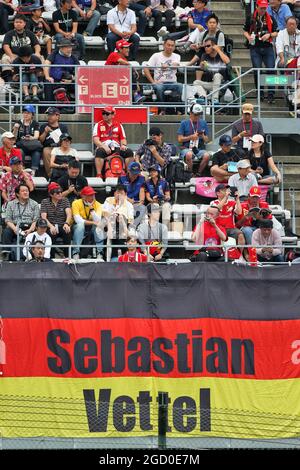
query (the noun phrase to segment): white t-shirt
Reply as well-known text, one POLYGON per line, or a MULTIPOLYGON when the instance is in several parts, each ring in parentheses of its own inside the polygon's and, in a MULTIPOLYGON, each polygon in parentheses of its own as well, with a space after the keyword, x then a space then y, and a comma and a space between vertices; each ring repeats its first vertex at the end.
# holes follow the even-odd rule
MULTIPOLYGON (((155 67, 163 65, 166 65, 174 67, 180 65, 181 57, 177 53, 172 53, 171 56, 166 56, 163 52, 159 52, 153 54, 147 64, 151 67, 155 67)), ((162 83, 167 82, 177 82, 177 70, 174 68, 155 68, 154 71, 154 80, 162 83)))
POLYGON ((78 153, 76 149, 72 148, 71 148, 67 151, 63 151, 59 148, 61 147, 54 147, 51 152, 51 156, 55 156, 60 155, 66 156, 65 155, 73 157, 77 160, 78 160, 78 153))
POLYGON ((44 257, 46 258, 50 258, 50 254, 52 242, 51 237, 46 233, 42 235, 39 235, 36 231, 27 235, 25 241, 25 245, 23 249, 23 254, 28 260, 32 260, 32 255, 31 255, 29 246, 31 245, 33 241, 41 241, 46 245, 44 257))
MULTIPOLYGON (((202 44, 203 42, 203 38, 205 39, 204 40, 217 38, 216 37, 217 35, 210 35, 210 33, 206 31, 202 31, 200 32, 197 28, 190 34, 189 38, 189 42, 190 41, 194 44, 202 44)), ((217 43, 218 46, 224 48, 225 46, 225 38, 224 34, 221 30, 218 35, 217 43)))
POLYGON ((119 10, 118 6, 108 11, 107 16, 107 25, 114 25, 118 31, 122 32, 126 32, 131 30, 131 26, 136 23, 136 16, 133 10, 127 9, 124 12, 119 10))

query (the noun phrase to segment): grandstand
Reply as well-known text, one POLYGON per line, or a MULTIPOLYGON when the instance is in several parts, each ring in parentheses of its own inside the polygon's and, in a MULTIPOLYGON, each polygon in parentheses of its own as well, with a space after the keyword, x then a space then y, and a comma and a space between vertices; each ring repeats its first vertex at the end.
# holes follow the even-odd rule
MULTIPOLYGON (((42 10, 42 16, 51 27, 52 52, 45 65, 38 63, 38 99, 27 97, 26 84, 29 74, 24 63, 14 64, 20 74, 6 74, 9 63, 2 53, 0 90, 1 176, 1 257, 0 284, 4 298, 0 315, 0 402, 0 432, 2 448, 129 448, 190 449, 236 447, 299 447, 299 408, 295 389, 299 379, 299 311, 297 262, 300 252, 300 195, 299 114, 297 96, 299 61, 291 68, 254 68, 243 34, 246 17, 255 13, 256 0, 208 1, 203 2, 178 0, 170 32, 155 30, 153 18, 149 18, 135 58, 122 65, 105 66, 109 54, 107 42, 107 14, 102 14, 92 37, 86 34, 87 21, 80 19, 77 26, 86 46, 83 58, 76 42, 71 46, 56 40, 51 11, 42 10), (199 96, 198 66, 188 65, 194 56, 193 48, 183 46, 189 42, 188 14, 199 2, 219 17, 219 26, 231 46, 220 50, 231 58, 220 84, 199 96), (156 83, 148 78, 163 66, 149 67, 151 55, 164 51, 166 40, 181 32, 184 39, 175 37, 174 54, 180 54, 180 63, 172 61, 165 68, 176 74, 174 83, 182 85, 182 95, 167 85, 163 90, 164 101, 158 102, 156 83), (16 207, 24 181, 18 187, 9 181, 11 167, 23 164, 32 207, 20 198, 21 204, 32 211, 30 223, 21 226, 16 207), (28 128, 34 141, 38 131, 40 159, 39 169, 34 167, 34 149, 22 152, 6 155, 5 139, 18 140, 19 128, 28 128), (252 169, 258 180, 243 193, 229 183, 228 161, 236 165, 231 174, 240 174, 244 184, 243 170, 254 166, 250 146, 263 143, 259 163, 252 169), (232 142, 234 122, 242 120, 244 103, 253 108, 249 136, 257 135, 246 152, 232 142), (54 80, 51 74, 62 65, 54 59, 64 47, 72 48, 72 61, 63 66, 72 72, 54 80), (233 158, 225 160, 224 180, 211 172, 227 138, 233 158), (54 246, 46 260, 44 241, 36 237, 25 244, 26 231, 33 232, 38 218, 43 237, 47 232, 54 246), (266 244, 247 242, 245 227, 275 236, 266 244), (260 185, 258 175, 265 154, 272 185, 260 185), (263 98, 255 84, 255 72, 259 84, 275 88, 274 100, 263 98), (231 207, 233 227, 221 224, 223 205, 231 207), (209 164, 200 172, 198 149, 208 152, 209 164), (186 120, 198 138, 194 147, 181 123, 186 120), (181 160, 182 149, 196 154, 191 168, 181 160), (156 173, 164 178, 163 198, 158 199, 156 173), (115 173, 106 159, 101 168, 104 153, 118 159, 115 173), (72 170, 82 177, 82 186, 72 188, 72 170), (252 132, 253 118, 262 125, 264 136, 252 132), (21 309, 10 279, 15 279, 20 287, 21 309), (43 277, 38 272, 39 266, 31 261, 52 261, 43 265, 43 277), (30 349, 23 337, 24 330, 36 346, 30 349), (24 111, 39 124, 24 123, 24 111), (57 123, 49 130, 49 115, 57 116, 57 123), (45 143, 49 133, 53 134, 53 150, 45 143), (141 246, 130 257, 130 243, 136 248, 137 240, 141 246), (154 230, 147 241, 144 224, 154 230), (110 125, 109 139, 100 140, 110 125), (120 267, 115 261, 134 261, 120 267), (221 199, 220 192, 226 191, 226 205, 221 199), (105 97, 103 81, 109 81, 105 97), (209 140, 203 140, 207 124, 209 140), (58 121, 62 131, 55 135, 58 121), (137 190, 132 181, 142 182, 137 190), (85 222, 92 228, 85 234, 85 222), (7 228, 15 232, 7 238, 7 228), (187 140, 177 141, 181 133, 187 140), (67 177, 65 189, 60 181, 67 177), (207 236, 208 224, 214 226, 207 236)), ((13 30, 15 14, 9 16, 9 28, 13 30)), ((6 45, 5 34, 0 34, 0 46, 6 45)), ((217 44, 217 38, 207 38, 211 47, 217 44)), ((28 21, 32 11, 23 11, 28 21)), ((117 3, 105 4, 112 9, 117 3)))

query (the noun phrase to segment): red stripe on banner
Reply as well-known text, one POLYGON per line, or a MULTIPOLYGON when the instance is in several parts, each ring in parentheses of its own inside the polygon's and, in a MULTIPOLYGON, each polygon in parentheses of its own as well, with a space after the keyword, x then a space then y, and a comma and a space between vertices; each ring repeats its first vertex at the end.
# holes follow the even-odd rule
POLYGON ((170 320, 120 319, 72 320, 37 318, 4 319, 3 337, 6 347, 6 364, 2 365, 4 377, 91 377, 140 376, 181 377, 206 376, 257 379, 277 379, 300 378, 300 320, 278 321, 251 321, 215 319, 170 320))

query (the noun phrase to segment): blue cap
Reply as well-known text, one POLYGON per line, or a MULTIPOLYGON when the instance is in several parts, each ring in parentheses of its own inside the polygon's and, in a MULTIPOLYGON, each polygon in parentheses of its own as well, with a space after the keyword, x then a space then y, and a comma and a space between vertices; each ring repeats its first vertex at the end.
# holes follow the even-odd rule
POLYGON ((17 164, 22 163, 22 162, 21 158, 20 158, 16 156, 12 157, 11 157, 9 161, 9 165, 13 165, 17 164))
POLYGON ((128 171, 134 175, 136 175, 140 174, 141 169, 139 163, 137 162, 131 162, 128 167, 128 171))
POLYGON ((35 106, 31 105, 27 105, 23 107, 23 113, 24 111, 29 112, 33 114, 35 113, 35 106))
POLYGON ((161 173, 161 166, 158 164, 154 164, 149 167, 149 172, 152 170, 154 170, 160 173, 161 173))
POLYGON ((222 135, 219 140, 219 145, 232 145, 232 140, 231 136, 227 135, 222 135))

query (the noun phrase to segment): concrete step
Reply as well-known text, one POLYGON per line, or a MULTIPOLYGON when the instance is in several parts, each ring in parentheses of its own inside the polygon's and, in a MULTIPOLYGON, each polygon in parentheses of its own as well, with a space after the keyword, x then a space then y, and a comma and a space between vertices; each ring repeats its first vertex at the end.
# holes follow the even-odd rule
POLYGON ((239 11, 244 13, 244 11, 242 8, 239 0, 235 0, 237 1, 229 1, 231 2, 225 1, 213 1, 212 4, 212 9, 214 12, 218 10, 224 10, 222 11, 232 10, 239 11))
MULTIPOLYGON (((289 156, 275 156, 274 159, 277 162, 282 161, 285 165, 286 168, 286 164, 292 164, 297 165, 295 164, 300 164, 300 156, 296 156, 293 155, 289 156)), ((299 169, 299 175, 300 173, 300 167, 299 169)))
POLYGON ((226 29, 224 29, 224 33, 233 38, 236 36, 238 36, 243 39, 244 38, 242 24, 238 24, 236 25, 226 25, 226 29))

